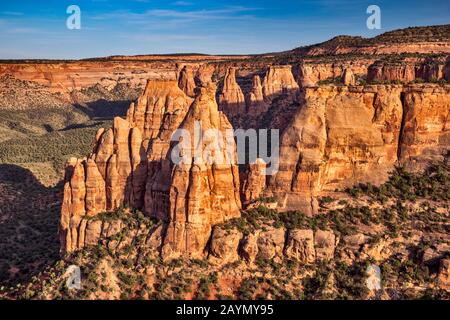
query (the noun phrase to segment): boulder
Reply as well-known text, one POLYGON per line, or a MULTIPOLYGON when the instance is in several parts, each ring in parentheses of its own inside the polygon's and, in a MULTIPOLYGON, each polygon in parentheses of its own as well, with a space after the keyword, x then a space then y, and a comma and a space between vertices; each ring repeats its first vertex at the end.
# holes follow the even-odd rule
POLYGON ((257 242, 258 248, 258 257, 267 260, 273 260, 280 263, 283 256, 283 250, 285 241, 285 237, 286 231, 282 228, 278 228, 268 227, 267 230, 263 231, 259 234, 257 242))
POLYGON ((314 241, 316 256, 317 259, 326 261, 334 258, 335 249, 336 245, 336 239, 335 234, 331 231, 317 230, 314 235, 314 241))
POLYGON ((285 250, 285 254, 287 258, 296 260, 302 263, 312 263, 315 261, 314 236, 313 231, 309 229, 301 230, 295 229, 289 231, 285 250))
POLYGON ((258 252, 258 237, 254 234, 250 234, 246 236, 245 236, 242 242, 241 250, 240 252, 242 257, 247 263, 252 264, 255 260, 257 256, 258 252))
POLYGON ((220 264, 224 264, 235 261, 239 259, 238 251, 239 243, 242 238, 242 233, 235 229, 226 230, 219 227, 214 227, 211 240, 209 255, 208 259, 212 262, 220 264))

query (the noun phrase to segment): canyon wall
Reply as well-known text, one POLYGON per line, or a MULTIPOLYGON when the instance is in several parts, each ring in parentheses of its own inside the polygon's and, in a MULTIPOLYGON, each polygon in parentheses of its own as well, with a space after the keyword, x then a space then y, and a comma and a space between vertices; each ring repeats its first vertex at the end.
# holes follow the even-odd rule
POLYGON ((144 88, 148 79, 176 79, 177 75, 175 63, 129 62, 88 62, 78 61, 76 62, 46 63, 16 63, 0 64, 0 74, 7 74, 21 80, 32 81, 45 87, 51 92, 60 93, 68 93, 74 90, 80 90, 99 84, 106 88, 111 88, 119 84, 127 84, 133 87, 144 88))
POLYGON ((387 179, 389 172, 393 170, 394 166, 400 164, 412 169, 422 169, 432 161, 443 161, 447 155, 449 144, 449 132, 450 88, 436 85, 408 86, 393 85, 387 86, 372 86, 340 87, 331 86, 312 88, 307 88, 304 93, 304 103, 281 137, 280 160, 280 171, 271 178, 266 192, 277 197, 280 210, 301 210, 310 214, 318 213, 318 198, 323 194, 355 185, 361 182, 379 184, 387 179))
MULTIPOLYGON (((413 170, 421 170, 432 161, 446 160, 450 143, 449 134, 450 86, 434 84, 386 85, 356 85, 352 69, 343 69, 339 74, 348 85, 302 86, 300 79, 295 80, 290 66, 268 66, 262 80, 258 74, 250 75, 250 90, 243 90, 236 78, 237 70, 231 67, 225 74, 222 87, 216 88, 213 69, 205 65, 192 72, 183 67, 177 80, 149 80, 140 98, 130 105, 126 120, 115 118, 113 128, 98 130, 93 151, 86 159, 71 159, 67 165, 60 230, 62 253, 71 252, 80 249, 100 233, 98 223, 92 218, 105 211, 111 211, 126 204, 162 221, 157 248, 165 260, 182 256, 201 257, 205 255, 214 225, 240 216, 241 200, 246 206, 262 196, 274 197, 278 211, 300 210, 309 215, 317 214, 319 198, 359 183, 379 184, 385 181, 395 166, 401 164, 413 170), (201 134, 215 128, 225 136, 227 129, 238 128, 244 122, 260 127, 281 129, 279 171, 271 176, 261 175, 266 164, 260 160, 255 164, 238 167, 234 151, 228 162, 203 161, 190 157, 197 141, 191 141, 181 147, 171 140, 176 129, 181 129, 193 135, 199 120, 201 134), (172 161, 174 154, 185 160, 179 164, 172 161)), ((218 143, 210 156, 227 155, 226 142, 218 143)), ((220 247, 215 254, 220 255, 220 247)))

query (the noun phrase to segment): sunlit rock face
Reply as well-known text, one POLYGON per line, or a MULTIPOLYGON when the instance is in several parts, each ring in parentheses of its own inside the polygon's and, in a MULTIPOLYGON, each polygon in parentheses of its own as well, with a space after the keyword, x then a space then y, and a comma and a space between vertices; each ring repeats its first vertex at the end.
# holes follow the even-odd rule
POLYGON ((222 90, 219 96, 219 103, 220 107, 229 117, 233 118, 240 115, 244 115, 246 111, 246 107, 244 95, 240 87, 236 81, 236 68, 229 68, 226 73, 225 76, 222 90))
MULTIPOLYGON (((210 235, 212 226, 240 215, 240 206, 239 174, 236 162, 235 145, 231 149, 233 154, 228 156, 226 148, 227 143, 224 139, 221 146, 217 146, 210 152, 219 159, 228 159, 223 161, 217 160, 208 161, 207 157, 192 158, 183 163, 172 166, 168 187, 169 215, 161 218, 169 222, 168 228, 162 251, 163 258, 170 258, 187 252, 194 256, 202 255, 210 235)), ((200 89, 183 122, 179 129, 189 132, 191 137, 195 137, 196 123, 201 125, 199 132, 200 136, 205 137, 208 130, 217 130, 222 133, 222 140, 227 136, 226 130, 232 128, 225 115, 219 111, 215 98, 215 86, 210 86, 200 89)), ((191 141, 191 144, 183 147, 192 150, 191 155, 195 153, 196 141, 191 141)), ((206 137, 202 142, 206 149, 208 142, 206 137)), ((159 199, 151 199, 148 203, 159 202, 159 199)), ((183 149, 179 152, 185 153, 191 151, 183 149)), ((145 209, 151 213, 150 208, 145 209)), ((173 148, 169 153, 174 152, 173 148)), ((234 144, 234 140, 230 141, 234 144)))
MULTIPOLYGON (((127 205, 163 221, 159 247, 162 258, 169 259, 182 256, 205 257, 212 230, 215 225, 240 216, 241 200, 245 206, 262 197, 273 197, 279 211, 300 210, 308 214, 316 214, 318 210, 318 199, 324 195, 361 183, 379 184, 385 181, 395 165, 401 164, 412 170, 421 170, 432 161, 446 160, 450 143, 448 117, 450 90, 448 85, 429 84, 375 85, 358 85, 352 68, 339 70, 340 84, 299 86, 294 77, 290 66, 270 66, 248 76, 242 87, 236 81, 237 67, 226 68, 222 87, 217 88, 214 81, 220 79, 214 73, 215 68, 204 64, 195 72, 196 84, 192 83, 193 73, 183 68, 177 80, 149 80, 141 96, 129 107, 126 119, 115 118, 112 128, 99 130, 96 134, 92 153, 83 159, 71 159, 67 164, 60 227, 62 253, 78 250, 88 243, 94 243, 104 229, 89 218, 127 205), (238 166, 233 138, 229 162, 199 160, 193 157, 176 164, 171 156, 176 153, 181 157, 194 149, 194 141, 180 149, 177 141, 171 141, 178 128, 194 136, 197 129, 200 136, 213 129, 221 133, 223 140, 232 128, 231 122, 257 128, 275 128, 280 130, 279 170, 267 177, 263 169, 270 165, 261 161, 245 166, 238 166), (192 89, 195 99, 190 97, 192 89), (259 74, 265 74, 262 81, 259 74), (216 97, 220 103, 220 112, 216 97)), ((260 246, 269 256, 280 257, 280 243, 273 248, 264 242, 247 237, 243 239, 243 248, 249 262, 254 260, 254 253, 260 246)), ((312 259, 310 239, 305 240, 309 244, 296 244, 306 235, 290 235, 289 255, 307 261, 312 259)), ((216 246, 228 236, 217 231, 215 255, 234 260, 216 246)), ((225 139, 213 149, 215 155, 230 155, 225 139)), ((234 244, 241 235, 234 234, 229 237, 234 244)), ((274 241, 281 237, 275 229, 274 241)), ((307 74, 309 66, 303 66, 303 73, 307 74)))
POLYGON ((268 68, 263 81, 262 88, 264 97, 268 99, 281 93, 285 93, 290 91, 297 90, 299 87, 292 74, 292 66, 272 66, 268 68))
POLYGON ((403 125, 401 133, 398 154, 400 163, 410 170, 422 170, 432 162, 448 160, 450 141, 450 120, 449 116, 450 104, 450 90, 448 86, 443 87, 434 85, 425 85, 406 87, 403 94, 403 125))
POLYGON ((195 95, 195 90, 196 86, 194 78, 194 71, 192 67, 188 66, 184 66, 179 75, 178 84, 180 88, 186 95, 190 97, 194 97, 195 95))
POLYGON ((280 159, 280 169, 277 174, 269 178, 268 193, 276 196, 279 201, 279 208, 287 210, 301 210, 310 214, 317 213, 317 199, 323 193, 352 186, 361 182, 368 182, 378 184, 386 180, 395 165, 402 164, 413 169, 419 169, 432 160, 444 160, 447 155, 449 144, 448 116, 449 104, 449 89, 434 85, 412 86, 389 86, 339 87, 331 86, 306 89, 304 93, 304 103, 298 110, 294 118, 281 136, 280 159))
MULTIPOLYGON (((173 81, 150 82, 141 97, 129 107, 126 121, 115 117, 113 127, 107 130, 101 129, 97 134, 94 150, 87 160, 72 159, 68 164, 61 221, 62 252, 69 252, 82 248, 86 237, 92 237, 89 232, 98 232, 97 228, 87 229, 88 223, 82 218, 86 215, 93 216, 106 210, 114 210, 125 204, 141 210, 164 221, 167 225, 162 251, 163 257, 172 257, 185 254, 202 255, 214 224, 239 216, 241 207, 239 185, 239 174, 236 162, 235 145, 231 146, 232 155, 227 162, 190 161, 176 165, 171 158, 172 151, 171 138, 176 129, 185 130, 193 136, 196 122, 201 123, 201 135, 212 128, 220 131, 225 139, 228 129, 233 129, 225 115, 219 112, 215 97, 215 86, 199 88, 194 102, 179 89, 177 83, 173 81)), ((214 149, 215 153, 222 152, 225 159, 227 143, 223 142, 223 149, 214 149)))

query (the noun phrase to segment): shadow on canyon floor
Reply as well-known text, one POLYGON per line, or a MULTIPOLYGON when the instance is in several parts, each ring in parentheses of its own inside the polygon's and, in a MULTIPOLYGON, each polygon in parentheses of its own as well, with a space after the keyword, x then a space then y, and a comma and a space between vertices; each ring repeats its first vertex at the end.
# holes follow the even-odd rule
POLYGON ((24 280, 28 279, 59 258, 59 249, 58 226, 61 198, 62 185, 61 181, 56 187, 46 187, 38 181, 32 172, 17 165, 0 164, 0 239, 0 285, 13 285, 24 280))
POLYGON ((84 104, 74 104, 74 108, 80 111, 88 116, 92 120, 111 120, 117 116, 125 116, 129 106, 132 101, 130 100, 111 101, 103 99, 100 99, 95 101, 84 104))

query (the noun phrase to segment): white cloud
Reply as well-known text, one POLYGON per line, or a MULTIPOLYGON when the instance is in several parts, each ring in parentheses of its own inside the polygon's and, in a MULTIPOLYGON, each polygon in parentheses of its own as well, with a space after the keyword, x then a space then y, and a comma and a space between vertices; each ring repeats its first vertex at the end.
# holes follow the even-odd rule
POLYGON ((3 11, 1 12, 0 13, 3 15, 16 16, 20 16, 24 14, 22 12, 10 11, 3 11))
POLYGON ((193 3, 192 2, 184 1, 177 1, 173 3, 174 5, 181 6, 186 6, 193 5, 193 3))
POLYGON ((41 30, 34 28, 23 27, 19 27, 17 28, 13 28, 4 30, 5 33, 14 34, 20 34, 37 33, 41 31, 41 30))
POLYGON ((205 20, 232 19, 247 19, 255 16, 245 14, 244 16, 243 13, 251 12, 259 8, 251 8, 240 6, 229 6, 221 9, 207 10, 196 10, 186 11, 166 9, 156 9, 148 10, 142 13, 135 13, 128 11, 117 11, 93 16, 92 19, 100 20, 119 19, 126 21, 131 21, 138 23, 141 21, 147 21, 151 18, 170 18, 184 21, 184 22, 205 20))

